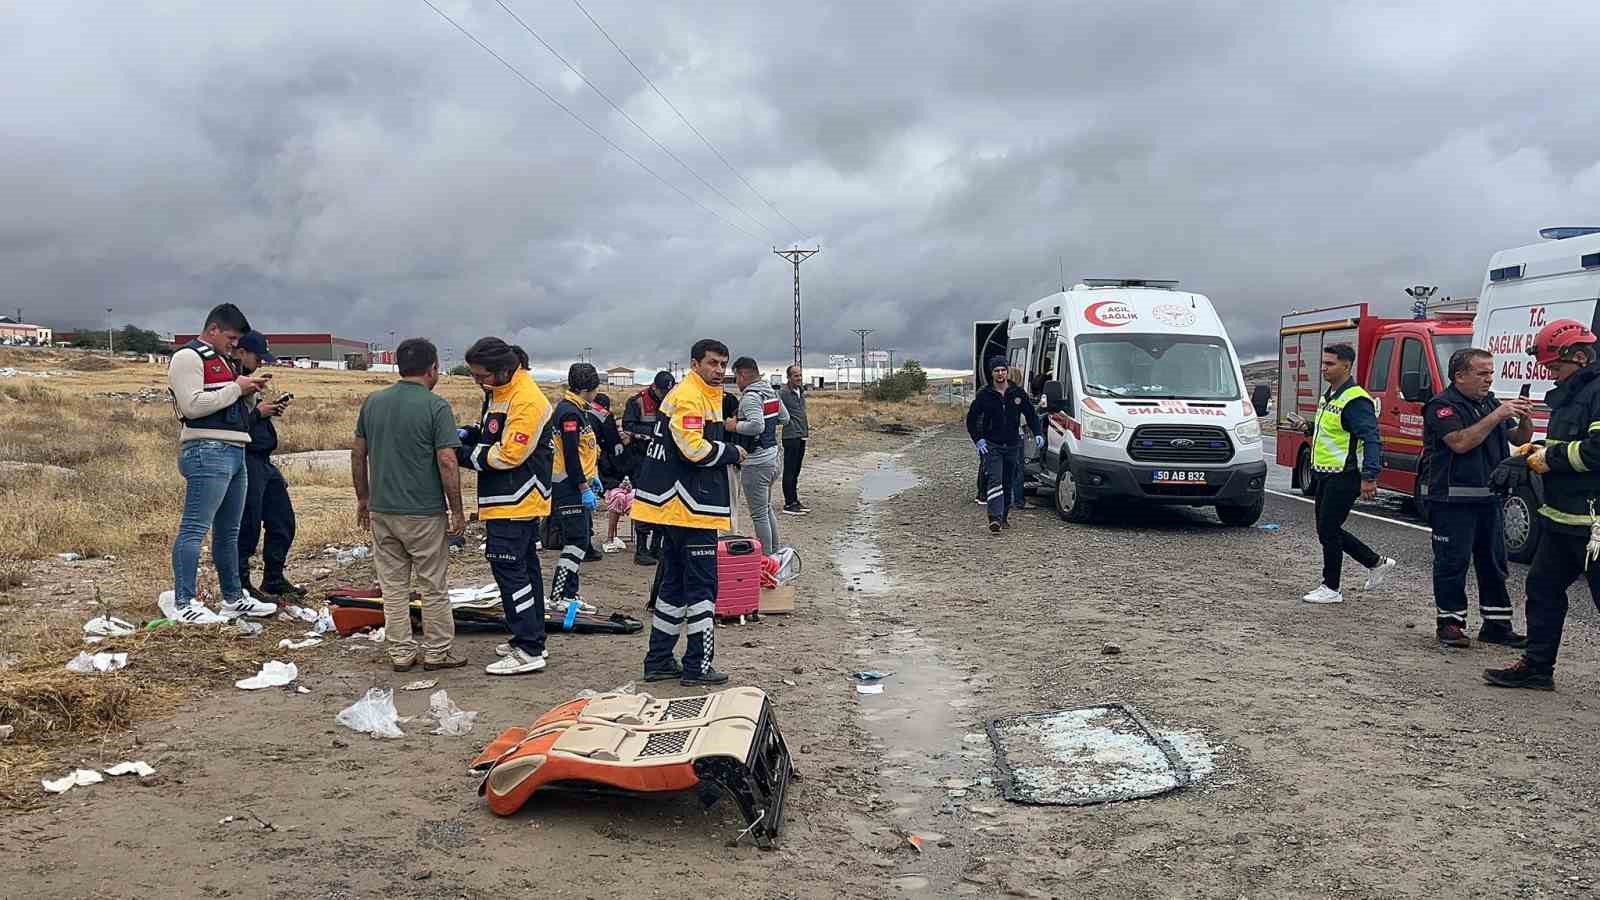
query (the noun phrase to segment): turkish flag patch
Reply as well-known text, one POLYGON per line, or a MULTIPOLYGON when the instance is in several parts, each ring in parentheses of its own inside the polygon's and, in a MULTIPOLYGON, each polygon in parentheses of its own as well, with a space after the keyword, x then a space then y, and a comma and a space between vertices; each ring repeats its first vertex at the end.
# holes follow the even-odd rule
POLYGON ((513 434, 513 441, 517 443, 527 445, 530 441, 530 436, 526 433, 518 432, 513 434))
POLYGON ((704 420, 702 416, 686 415, 683 420, 683 427, 690 429, 704 428, 704 420))
POLYGON ((1436 414, 1436 418, 1443 419, 1451 417, 1455 414, 1453 408, 1448 406, 1438 407, 1436 414))
POLYGON ((571 433, 579 431, 579 423, 575 420, 567 420, 562 423, 563 431, 571 433))

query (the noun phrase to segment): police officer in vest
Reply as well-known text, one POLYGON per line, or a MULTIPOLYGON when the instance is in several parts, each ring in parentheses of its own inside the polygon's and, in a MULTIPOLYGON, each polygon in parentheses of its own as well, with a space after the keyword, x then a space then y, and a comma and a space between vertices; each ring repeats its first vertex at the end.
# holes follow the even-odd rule
POLYGON ((1520 397, 1503 403, 1490 393, 1494 378, 1493 356, 1487 351, 1469 347, 1453 353, 1447 365, 1451 385, 1425 405, 1423 414, 1427 486, 1433 550, 1433 581, 1437 614, 1437 635, 1441 646, 1464 648, 1472 645, 1465 631, 1468 602, 1465 590, 1468 566, 1476 565, 1482 626, 1478 636, 1480 642, 1524 647, 1526 638, 1513 632, 1511 604, 1506 586, 1508 570, 1504 543, 1502 505, 1488 488, 1490 474, 1508 454, 1510 443, 1525 444, 1533 436, 1528 401, 1520 397))
POLYGON ((1593 599, 1600 604, 1600 544, 1596 543, 1597 508, 1600 504, 1600 368, 1597 364, 1596 335, 1577 320, 1563 319, 1549 323, 1537 334, 1530 352, 1557 385, 1543 398, 1550 411, 1546 438, 1542 445, 1526 444, 1518 450, 1527 456, 1528 468, 1543 476, 1542 534, 1526 583, 1527 643, 1522 658, 1508 668, 1485 670, 1484 679, 1494 686, 1554 690, 1553 673, 1568 608, 1567 589, 1581 576, 1586 580, 1593 599))
MULTIPOLYGON (((245 460, 248 478, 239 539, 240 572, 244 586, 253 593, 294 598, 305 596, 308 591, 286 579, 284 569, 296 532, 296 518, 285 479, 270 459, 279 444, 274 422, 289 407, 294 395, 286 393, 268 401, 259 394, 246 403, 250 443, 246 445, 245 460), (264 573, 258 591, 251 581, 252 559, 265 530, 265 542, 262 550, 264 573)), ((275 360, 264 334, 252 331, 240 337, 235 356, 244 375, 252 375, 275 360)))
POLYGON ((1307 429, 1311 435, 1313 476, 1316 489, 1315 519, 1323 558, 1322 584, 1302 598, 1307 603, 1334 604, 1344 600, 1340 588, 1343 555, 1347 553, 1370 571, 1364 587, 1370 591, 1383 583, 1398 564, 1391 558, 1380 556, 1343 527, 1358 497, 1373 499, 1381 466, 1381 441, 1373 399, 1352 377, 1356 352, 1350 344, 1336 343, 1323 348, 1320 374, 1329 386, 1318 407, 1316 418, 1307 429))

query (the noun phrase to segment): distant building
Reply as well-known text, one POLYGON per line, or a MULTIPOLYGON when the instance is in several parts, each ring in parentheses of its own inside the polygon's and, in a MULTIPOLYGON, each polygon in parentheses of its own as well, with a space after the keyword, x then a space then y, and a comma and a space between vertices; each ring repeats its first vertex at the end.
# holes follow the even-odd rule
POLYGON ((626 367, 618 366, 606 369, 606 385, 610 387, 626 387, 635 385, 636 370, 626 367))
MULTIPOLYGON (((374 348, 369 342, 339 337, 329 333, 264 333, 273 354, 281 360, 287 361, 300 359, 324 362, 340 362, 351 363, 357 368, 366 368, 373 362, 374 348)), ((196 338, 195 333, 173 335, 174 346, 181 346, 196 338)))
POLYGON ((20 322, 10 317, 0 317, 0 342, 45 346, 51 344, 54 339, 52 329, 44 326, 20 322))

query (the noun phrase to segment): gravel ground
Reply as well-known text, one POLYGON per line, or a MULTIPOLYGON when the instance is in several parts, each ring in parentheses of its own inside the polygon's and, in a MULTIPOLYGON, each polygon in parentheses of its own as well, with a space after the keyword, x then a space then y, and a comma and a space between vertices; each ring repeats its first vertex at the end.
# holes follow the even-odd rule
MULTIPOLYGON (((489 814, 464 766, 504 726, 525 723, 581 688, 608 688, 637 677, 645 636, 553 638, 550 670, 539 676, 491 681, 475 667, 444 673, 391 674, 370 641, 344 640, 296 655, 311 694, 226 692, 176 711, 171 719, 83 747, 84 763, 143 758, 159 769, 154 784, 94 784, 0 824, 0 876, 30 897, 503 897, 509 893, 564 897, 827 897, 942 896, 1272 897, 1595 896, 1599 779, 1591 773, 1600 671, 1590 629, 1577 628, 1553 694, 1494 692, 1476 674, 1512 656, 1495 648, 1445 653, 1431 642, 1426 534, 1363 519, 1355 527, 1404 564, 1393 584, 1332 609, 1297 603, 1318 568, 1309 506, 1273 497, 1265 519, 1281 530, 1226 529, 1209 512, 1127 512, 1108 525, 1066 526, 1047 508, 1018 512, 1011 532, 993 538, 970 497, 974 458, 957 428, 905 440, 871 436, 809 465, 803 485, 814 515, 780 522, 806 561, 797 616, 718 630, 718 667, 769 691, 800 771, 778 851, 728 846, 743 824, 726 802, 704 813, 692 798, 541 797, 510 819, 489 814), (1215 767, 1192 786, 1144 801, 1085 807, 1029 807, 1002 800, 984 724, 993 717, 1122 701, 1215 767), (334 714, 366 690, 435 675, 461 707, 482 712, 471 736, 437 737, 415 722, 404 740, 381 742, 334 726, 334 714), (889 670, 881 695, 857 694, 849 671, 889 670)), ((616 556, 585 568, 585 596, 639 614, 648 572, 616 556)), ((456 583, 488 580, 480 556, 468 553, 451 564, 456 583)), ((493 635, 464 635, 459 645, 480 665, 492 658, 493 635)), ((399 695, 402 716, 426 709, 427 691, 399 695)))

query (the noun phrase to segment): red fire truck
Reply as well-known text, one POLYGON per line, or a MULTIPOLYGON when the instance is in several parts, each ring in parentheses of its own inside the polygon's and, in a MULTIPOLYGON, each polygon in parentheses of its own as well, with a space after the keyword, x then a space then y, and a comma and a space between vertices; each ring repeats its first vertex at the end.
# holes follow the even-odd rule
POLYGON ((1292 469, 1294 486, 1307 495, 1311 493, 1311 450, 1309 438, 1287 425, 1288 413, 1295 412, 1308 423, 1314 419, 1321 396, 1328 387, 1322 380, 1320 366, 1323 348, 1336 343, 1349 343, 1356 349, 1355 377, 1375 399, 1383 447, 1379 487, 1409 495, 1419 514, 1425 514, 1422 406, 1449 383, 1445 370, 1452 354, 1471 345, 1474 309, 1437 309, 1424 319, 1381 318, 1370 314, 1366 302, 1286 315, 1281 318, 1277 421, 1276 462, 1292 469))

